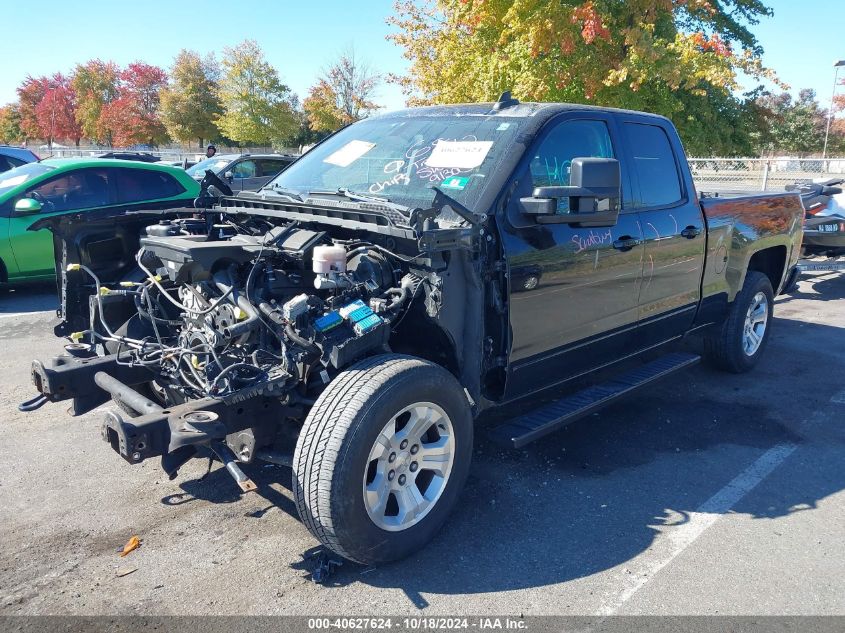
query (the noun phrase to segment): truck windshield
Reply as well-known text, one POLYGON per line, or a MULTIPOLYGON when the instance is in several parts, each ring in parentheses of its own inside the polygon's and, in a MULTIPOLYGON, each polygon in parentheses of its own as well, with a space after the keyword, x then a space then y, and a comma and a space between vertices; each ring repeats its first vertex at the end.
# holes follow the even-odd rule
POLYGON ((430 187, 436 186, 471 209, 478 200, 498 164, 509 152, 523 120, 515 117, 489 116, 456 116, 377 117, 359 122, 341 131, 306 154, 263 189, 269 193, 275 188, 304 196, 317 191, 330 192, 343 189, 360 194, 382 197, 410 208, 430 206, 434 193, 430 187))

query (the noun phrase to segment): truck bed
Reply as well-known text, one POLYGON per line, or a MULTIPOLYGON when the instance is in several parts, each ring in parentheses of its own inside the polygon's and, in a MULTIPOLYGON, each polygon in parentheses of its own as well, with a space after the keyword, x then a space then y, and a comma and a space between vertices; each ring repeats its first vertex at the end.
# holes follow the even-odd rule
POLYGON ((802 236, 803 207, 799 196, 794 192, 749 194, 744 193, 722 194, 715 197, 702 197, 701 204, 708 227, 707 256, 702 287, 703 299, 726 292, 728 301, 732 301, 744 282, 745 273, 754 254, 767 249, 776 255, 766 255, 777 259, 769 263, 772 271, 780 271, 770 275, 775 295, 782 289, 788 273, 797 262, 802 236))

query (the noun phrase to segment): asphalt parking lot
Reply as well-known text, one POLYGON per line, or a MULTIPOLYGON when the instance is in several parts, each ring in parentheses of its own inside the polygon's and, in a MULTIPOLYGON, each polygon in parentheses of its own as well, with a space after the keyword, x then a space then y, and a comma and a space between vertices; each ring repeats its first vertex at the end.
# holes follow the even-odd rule
POLYGON ((701 365, 521 451, 503 451, 479 434, 470 479, 457 512, 429 548, 409 559, 377 570, 345 563, 323 587, 308 580, 315 542, 298 520, 291 497, 289 468, 247 465, 260 490, 243 496, 218 464, 204 481, 205 463, 195 459, 171 483, 154 460, 133 468, 100 440, 98 411, 74 420, 57 404, 24 416, 15 406, 32 395, 28 369, 32 357, 48 357, 61 349, 52 335, 55 301, 50 286, 22 289, 0 296, 0 405, 3 445, 0 461, 0 611, 4 614, 581 614, 845 614, 845 297, 845 275, 824 273, 806 277, 795 294, 779 298, 770 346, 758 370, 743 376, 725 375, 701 365), (116 553, 135 534, 143 545, 123 559, 116 553))

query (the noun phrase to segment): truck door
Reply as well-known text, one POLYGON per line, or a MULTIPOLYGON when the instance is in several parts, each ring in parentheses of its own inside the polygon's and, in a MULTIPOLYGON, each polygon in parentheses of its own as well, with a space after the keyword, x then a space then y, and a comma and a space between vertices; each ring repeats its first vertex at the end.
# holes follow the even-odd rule
POLYGON ((673 338, 687 331, 693 322, 701 295, 701 281, 705 255, 706 235, 703 213, 694 191, 687 191, 680 166, 685 157, 673 129, 664 127, 661 121, 651 118, 624 118, 620 126, 632 179, 633 205, 638 210, 645 243, 643 280, 639 301, 638 348, 646 348, 673 338))
MULTIPOLYGON (((618 358, 630 348, 636 324, 643 256, 642 237, 636 213, 627 209, 626 198, 630 193, 626 169, 622 168, 622 210, 614 226, 583 228, 576 224, 540 224, 519 211, 519 198, 531 195, 534 187, 569 185, 571 160, 580 157, 618 158, 613 120, 598 113, 570 113, 549 121, 517 170, 501 233, 508 264, 511 342, 507 397, 513 398, 568 379, 618 358)), ((558 213, 569 213, 568 200, 563 198, 558 206, 558 213)))

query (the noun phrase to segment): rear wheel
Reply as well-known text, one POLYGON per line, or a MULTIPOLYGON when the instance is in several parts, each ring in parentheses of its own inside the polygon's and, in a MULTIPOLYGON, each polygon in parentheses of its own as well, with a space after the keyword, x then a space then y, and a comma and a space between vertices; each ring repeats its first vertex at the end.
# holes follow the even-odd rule
POLYGON ((742 373, 751 370, 757 363, 768 342, 773 311, 774 298, 771 283, 766 275, 753 270, 747 272, 744 285, 731 306, 728 317, 718 332, 705 339, 705 348, 708 358, 721 369, 735 373, 742 373))
POLYGON ((539 284, 539 279, 536 275, 532 275, 527 278, 523 281, 523 290, 531 290, 536 289, 539 284))
POLYGON ((444 369, 432 363, 408 356, 384 355, 362 361, 339 374, 314 404, 300 432, 294 457, 294 494, 301 520, 321 543, 338 555, 367 565, 400 559, 422 548, 442 526, 457 500, 469 470, 472 447, 472 420, 465 394, 456 379, 444 369))

